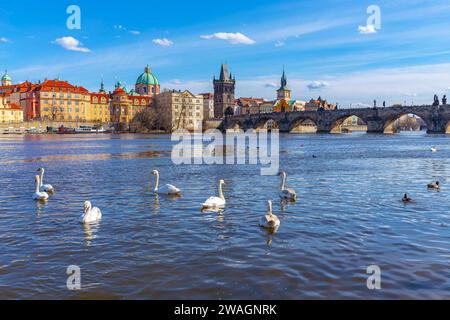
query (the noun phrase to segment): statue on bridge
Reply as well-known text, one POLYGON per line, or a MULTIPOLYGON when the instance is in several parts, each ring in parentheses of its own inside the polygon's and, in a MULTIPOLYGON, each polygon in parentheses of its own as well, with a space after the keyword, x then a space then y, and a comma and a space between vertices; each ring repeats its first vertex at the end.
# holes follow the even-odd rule
POLYGON ((377 107, 377 102, 378 101, 374 100, 374 109, 378 108, 377 107))
POLYGON ((440 102, 439 104, 439 99, 437 95, 435 93, 434 97, 434 101, 432 106, 439 106, 440 102))
POLYGON ((447 105, 447 98, 445 94, 442 99, 442 105, 447 105))

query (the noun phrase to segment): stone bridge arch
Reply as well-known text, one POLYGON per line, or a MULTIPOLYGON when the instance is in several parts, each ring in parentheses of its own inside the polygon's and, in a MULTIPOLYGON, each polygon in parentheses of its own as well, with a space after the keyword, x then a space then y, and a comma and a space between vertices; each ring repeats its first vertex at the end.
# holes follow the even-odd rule
POLYGON ((335 134, 340 133, 344 133, 347 128, 345 128, 346 121, 350 120, 348 119, 356 118, 357 123, 354 125, 358 125, 358 122, 361 122, 360 127, 360 129, 358 126, 358 131, 363 131, 367 132, 368 130, 368 121, 363 115, 356 113, 347 113, 349 114, 340 115, 334 120, 332 124, 330 129, 330 133, 334 133, 335 134))
POLYGON ((275 129, 280 129, 280 121, 275 117, 267 116, 263 116, 265 117, 261 117, 254 122, 254 126, 253 127, 256 131, 266 129, 270 131, 270 130, 275 129))
POLYGON ((428 131, 429 130, 434 127, 430 117, 426 114, 419 112, 412 112, 413 110, 410 111, 400 111, 392 115, 385 119, 383 133, 386 134, 392 134, 396 133, 396 129, 394 127, 395 122, 401 118, 402 117, 411 114, 421 119, 426 123, 428 131))
POLYGON ((312 117, 304 117, 303 116, 292 119, 289 123, 288 131, 291 133, 316 133, 318 129, 317 119, 313 119, 312 117))

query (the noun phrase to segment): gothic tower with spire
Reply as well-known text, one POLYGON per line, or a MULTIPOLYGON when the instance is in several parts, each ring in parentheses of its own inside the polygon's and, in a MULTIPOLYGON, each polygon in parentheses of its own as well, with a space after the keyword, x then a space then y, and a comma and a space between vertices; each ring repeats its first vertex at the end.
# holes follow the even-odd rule
POLYGON ((227 64, 222 64, 221 68, 220 77, 217 81, 215 77, 213 81, 214 85, 214 114, 215 118, 222 118, 225 116, 229 116, 234 114, 235 94, 235 78, 233 78, 231 73, 229 73, 227 64))
POLYGON ((281 80, 281 86, 277 91, 277 99, 280 100, 284 99, 285 100, 291 100, 291 90, 288 89, 287 84, 287 80, 284 68, 281 80))

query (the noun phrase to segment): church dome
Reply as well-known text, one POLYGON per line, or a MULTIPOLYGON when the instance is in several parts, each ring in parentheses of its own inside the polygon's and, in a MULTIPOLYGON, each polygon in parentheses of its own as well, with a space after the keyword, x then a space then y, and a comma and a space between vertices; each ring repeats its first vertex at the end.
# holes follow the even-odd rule
POLYGON ((5 73, 1 79, 1 81, 9 81, 13 80, 11 78, 7 73, 7 71, 5 71, 5 73))
POLYGON ((155 75, 151 73, 149 66, 148 65, 145 69, 144 73, 139 76, 136 82, 136 85, 159 85, 159 82, 155 75))

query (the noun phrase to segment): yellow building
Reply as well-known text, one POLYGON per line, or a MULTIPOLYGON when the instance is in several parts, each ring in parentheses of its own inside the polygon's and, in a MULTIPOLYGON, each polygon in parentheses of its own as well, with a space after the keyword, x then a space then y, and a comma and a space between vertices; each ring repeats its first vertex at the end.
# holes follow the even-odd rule
POLYGON ((110 110, 110 99, 107 93, 91 93, 91 103, 87 113, 87 117, 88 121, 91 121, 99 123, 108 123, 111 121, 110 110))
POLYGON ((23 117, 23 111, 21 107, 16 104, 7 102, 7 97, 7 95, 0 96, 0 123, 16 123, 23 122, 24 118, 23 117))
POLYGON ((66 81, 56 80, 46 80, 35 89, 38 93, 40 109, 40 118, 44 120, 67 121, 93 121, 87 117, 91 114, 89 110, 91 102, 91 96, 88 90, 82 87, 74 86, 66 81))

